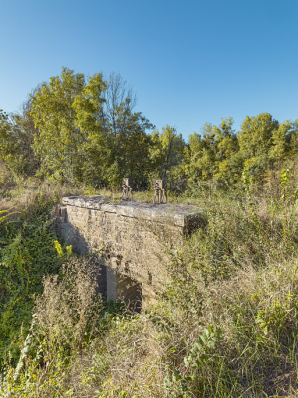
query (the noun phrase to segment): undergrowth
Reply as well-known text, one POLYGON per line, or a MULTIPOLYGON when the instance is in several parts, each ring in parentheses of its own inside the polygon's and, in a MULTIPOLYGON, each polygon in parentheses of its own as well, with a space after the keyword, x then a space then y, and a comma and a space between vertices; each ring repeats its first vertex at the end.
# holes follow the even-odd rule
MULTIPOLYGON (((123 304, 103 301, 97 294, 95 277, 96 257, 59 256, 55 247, 47 213, 31 211, 29 219, 13 218, 5 224, 4 243, 1 243, 1 261, 10 265, 9 271, 16 290, 19 285, 30 298, 27 302, 27 326, 19 327, 25 316, 20 313, 18 326, 10 345, 6 342, 6 357, 3 363, 0 397, 149 397, 296 397, 298 393, 297 377, 298 331, 298 260, 297 181, 284 169, 279 187, 270 195, 266 191, 260 194, 251 187, 244 173, 241 187, 234 187, 224 192, 200 191, 200 198, 194 187, 187 192, 206 209, 208 223, 186 239, 182 247, 173 247, 168 252, 170 259, 168 267, 170 281, 156 303, 139 313, 134 313, 123 304), (30 291, 27 274, 33 274, 41 282, 30 291), (24 259, 20 263, 27 273, 14 271, 13 266, 16 258, 24 259), (37 263, 32 260, 36 252, 44 261, 37 263), (30 273, 26 267, 37 267, 30 273), (33 298, 33 291, 38 294, 33 298)), ((19 292, 10 296, 5 293, 3 301, 21 296, 19 292)), ((186 194, 182 202, 187 203, 186 194)))
POLYGON ((32 317, 32 310, 34 303, 34 295, 40 295, 43 291, 42 279, 44 275, 59 273, 63 260, 58 254, 54 244, 57 237, 53 227, 53 206, 60 201, 61 197, 65 195, 71 187, 51 186, 47 183, 43 185, 26 181, 15 179, 10 175, 5 174, 0 180, 0 310, 0 370, 8 360, 14 365, 20 356, 20 330, 26 336, 32 317))

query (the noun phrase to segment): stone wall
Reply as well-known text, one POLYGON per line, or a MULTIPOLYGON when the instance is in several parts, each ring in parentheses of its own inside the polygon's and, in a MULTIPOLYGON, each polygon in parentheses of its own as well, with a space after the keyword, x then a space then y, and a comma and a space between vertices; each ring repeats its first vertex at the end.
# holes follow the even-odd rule
POLYGON ((136 201, 114 201, 107 197, 101 196, 93 197, 67 197, 62 200, 63 204, 60 208, 59 229, 67 245, 72 245, 73 251, 79 254, 84 254, 97 252, 102 266, 101 272, 102 276, 99 290, 113 300, 121 298, 132 302, 138 300, 142 297, 143 306, 148 299, 152 299, 156 290, 160 291, 167 280, 166 266, 168 259, 166 252, 169 248, 177 247, 182 244, 184 236, 197 226, 200 221, 200 213, 194 207, 165 204, 153 204, 136 201))

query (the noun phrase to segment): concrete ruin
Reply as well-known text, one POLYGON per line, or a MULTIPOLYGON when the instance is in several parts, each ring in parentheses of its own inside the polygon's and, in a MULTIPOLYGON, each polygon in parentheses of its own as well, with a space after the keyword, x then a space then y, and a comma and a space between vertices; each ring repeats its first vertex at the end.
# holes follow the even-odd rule
POLYGON ((100 263, 99 292, 114 300, 121 299, 129 302, 140 303, 137 305, 144 307, 148 301, 153 301, 156 291, 161 291, 168 279, 166 270, 169 258, 166 252, 176 248, 182 244, 185 236, 198 227, 202 219, 200 211, 192 206, 144 203, 139 201, 114 200, 105 196, 99 196, 85 197, 64 197, 59 208, 59 230, 67 245, 72 245, 73 251, 81 255, 96 252, 100 263))

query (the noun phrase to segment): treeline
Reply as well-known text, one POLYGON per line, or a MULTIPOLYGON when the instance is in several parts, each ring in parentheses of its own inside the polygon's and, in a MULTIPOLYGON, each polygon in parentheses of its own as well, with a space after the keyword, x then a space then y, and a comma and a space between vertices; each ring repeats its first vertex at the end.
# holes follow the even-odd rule
POLYGON ((232 118, 223 119, 219 126, 204 124, 201 134, 195 133, 189 136, 189 144, 185 142, 175 128, 168 125, 162 128, 162 132, 157 131, 141 112, 135 112, 136 99, 132 90, 119 75, 111 74, 107 80, 99 73, 87 78, 82 74, 75 74, 73 70, 63 68, 60 76, 51 77, 48 83, 44 82, 34 90, 22 107, 21 112, 9 115, 0 110, 0 157, 8 169, 19 176, 32 176, 72 183, 85 183, 94 187, 118 187, 123 177, 130 177, 136 189, 148 188, 155 178, 166 179, 169 187, 185 181, 191 183, 213 180, 223 183, 235 183, 239 181, 244 169, 252 182, 262 182, 271 171, 279 169, 284 162, 295 157, 298 146, 298 120, 280 123, 266 112, 254 117, 246 117, 239 132, 234 131, 232 118))
POLYGON ((263 113, 253 117, 247 116, 243 122, 240 131, 236 133, 233 129, 233 121, 231 117, 223 119, 218 127, 207 123, 203 128, 202 136, 195 133, 189 137, 189 143, 184 152, 184 171, 191 181, 205 181, 213 179, 223 183, 236 183, 240 180, 244 169, 251 183, 261 183, 274 172, 278 170, 288 161, 295 158, 298 147, 298 120, 280 123, 267 113, 263 113))

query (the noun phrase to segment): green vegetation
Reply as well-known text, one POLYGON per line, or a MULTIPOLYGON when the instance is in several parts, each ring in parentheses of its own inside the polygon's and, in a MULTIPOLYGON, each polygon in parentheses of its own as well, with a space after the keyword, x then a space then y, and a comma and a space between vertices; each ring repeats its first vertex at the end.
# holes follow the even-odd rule
POLYGON ((284 169, 280 179, 280 185, 263 190, 249 183, 247 175, 243 174, 242 185, 229 188, 219 186, 198 186, 199 192, 181 197, 170 196, 171 200, 204 205, 208 214, 208 223, 187 240, 183 248, 170 252, 171 262, 168 271, 172 280, 156 303, 140 314, 135 314, 120 304, 103 302, 95 293, 93 265, 96 267, 96 258, 89 257, 77 258, 58 244, 49 222, 48 210, 58 198, 71 192, 88 193, 73 187, 50 185, 25 187, 16 185, 3 195, 2 207, 10 206, 9 215, 1 221, 6 243, 2 247, 1 272, 6 271, 6 299, 9 304, 1 306, 2 381, 0 393, 3 397, 183 397, 297 397, 298 275, 297 180, 291 170, 284 169), (11 210, 22 198, 27 198, 25 209, 11 210), (25 298, 20 306, 16 300, 21 294, 18 289, 22 289, 25 298), (35 259, 36 265, 29 278, 26 271, 35 264, 31 258, 35 259), (33 280, 33 288, 27 287, 26 280, 33 280))
POLYGON ((239 132, 234 132, 232 118, 224 119, 218 127, 206 123, 201 134, 193 133, 187 145, 173 127, 167 125, 159 132, 139 113, 133 112, 135 97, 120 76, 111 75, 106 81, 100 73, 88 78, 64 68, 62 74, 39 86, 23 106, 21 115, 0 114, 0 397, 106 397, 296 397, 298 392, 298 232, 297 121, 280 123, 267 113, 245 118, 239 132), (144 200, 152 200, 151 186, 153 178, 163 178, 167 184, 169 201, 192 204, 205 208, 209 222, 186 240, 183 247, 170 251, 169 284, 154 304, 140 314, 134 313, 122 303, 105 302, 95 292, 96 257, 77 257, 56 238, 52 209, 62 196, 111 192, 115 195, 122 177, 130 177, 137 191, 135 197, 144 200))
POLYGON ((298 121, 287 121, 280 123, 267 113, 245 118, 238 133, 233 130, 233 118, 224 118, 218 127, 206 122, 200 134, 196 133, 190 134, 188 145, 172 126, 166 125, 159 133, 154 127, 140 112, 134 112, 136 99, 131 89, 119 75, 112 74, 106 80, 100 72, 86 79, 83 73, 76 74, 71 69, 63 68, 60 76, 51 77, 48 83, 44 82, 36 88, 24 103, 19 114, 10 114, 0 111, 0 157, 15 175, 27 177, 34 176, 64 183, 79 184, 83 182, 94 188, 118 187, 123 177, 129 177, 137 190, 150 188, 153 178, 161 178, 167 181, 169 188, 180 186, 185 179, 193 183, 212 180, 224 184, 239 183, 244 168, 251 183, 258 184, 264 182, 282 168, 283 164, 291 162, 295 159, 298 143, 298 121))
MULTIPOLYGON (((20 185, 4 189, 1 196, 0 243, 0 360, 0 369, 3 368, 8 348, 14 362, 19 356, 19 346, 20 328, 26 334, 32 318, 32 309, 34 305, 34 294, 41 294, 43 290, 43 275, 59 273, 63 260, 58 254, 54 244, 56 237, 54 230, 53 219, 51 215, 54 203, 58 201, 57 192, 49 194, 49 187, 37 188, 37 186, 25 187, 23 182, 20 185)), ((7 175, 2 175, 4 181, 7 175)), ((5 188, 6 183, 1 186, 5 188)))

